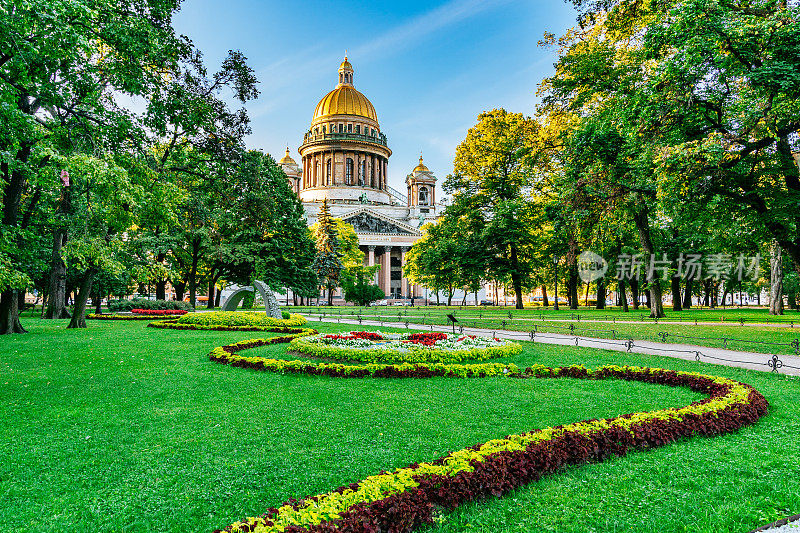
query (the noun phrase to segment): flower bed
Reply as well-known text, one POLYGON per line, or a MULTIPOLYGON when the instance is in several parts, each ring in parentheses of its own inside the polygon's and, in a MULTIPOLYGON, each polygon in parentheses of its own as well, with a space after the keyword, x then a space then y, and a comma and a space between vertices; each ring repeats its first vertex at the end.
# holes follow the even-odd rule
POLYGON ((431 333, 393 334, 378 332, 355 331, 348 334, 322 335, 300 338, 291 343, 290 350, 312 357, 372 363, 390 363, 423 364, 434 363, 451 364, 471 360, 481 361, 492 358, 514 355, 521 351, 521 345, 510 341, 465 335, 459 335, 436 332, 431 333))
POLYGON ((168 315, 158 316, 124 314, 87 314, 85 319, 96 320, 109 320, 126 321, 165 320, 174 318, 168 315))
POLYGON ((155 316, 180 316, 184 315, 189 312, 185 310, 165 309, 167 310, 153 309, 132 309, 131 312, 136 315, 155 316))
POLYGON ((148 327, 167 329, 193 330, 230 331, 282 331, 288 328, 297 328, 307 324, 306 319, 300 315, 284 313, 288 317, 280 320, 268 316, 264 313, 254 312, 209 312, 207 313, 193 313, 185 315, 176 320, 151 323, 148 327))
MULTIPOLYGON (((623 455, 632 450, 652 448, 693 436, 712 436, 732 432, 755 422, 769 410, 767 400, 750 386, 728 379, 693 373, 627 366, 606 366, 593 370, 580 366, 557 368, 538 366, 524 370, 524 376, 543 378, 617 379, 683 387, 709 395, 706 399, 681 408, 672 408, 599 420, 590 420, 506 437, 453 452, 436 460, 380 473, 325 494, 290 500, 260 516, 234 523, 224 530, 229 532, 286 533, 345 531, 351 532, 382 531, 406 532, 421 524, 432 522, 434 511, 439 508, 451 509, 463 503, 488 496, 498 496, 566 467, 623 455)), ((248 366, 247 357, 232 363, 234 351, 261 345, 271 340, 254 340, 215 349, 211 356, 239 366, 248 366)), ((292 371, 294 362, 284 361, 284 371, 292 371)))

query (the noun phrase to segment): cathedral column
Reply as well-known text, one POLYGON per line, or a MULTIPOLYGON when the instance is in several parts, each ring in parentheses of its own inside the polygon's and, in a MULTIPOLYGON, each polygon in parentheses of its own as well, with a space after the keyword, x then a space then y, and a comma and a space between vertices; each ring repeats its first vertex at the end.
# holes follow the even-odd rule
POLYGON ((388 168, 388 161, 384 158, 383 157, 382 166, 383 164, 384 174, 384 190, 388 190, 388 178, 387 174, 388 168))
POLYGON ((384 253, 385 267, 383 275, 384 281, 383 285, 384 285, 383 289, 386 294, 387 298, 391 298, 391 256, 392 246, 384 246, 384 253))
MULTIPOLYGON (((368 267, 375 267, 375 252, 376 246, 370 245, 368 248, 368 267)), ((373 283, 377 285, 378 282, 377 277, 377 271, 373 276, 373 283)))
POLYGON ((408 295, 407 280, 404 269, 406 262, 406 254, 408 250, 408 247, 400 247, 401 271, 401 296, 411 297, 409 293, 408 295))

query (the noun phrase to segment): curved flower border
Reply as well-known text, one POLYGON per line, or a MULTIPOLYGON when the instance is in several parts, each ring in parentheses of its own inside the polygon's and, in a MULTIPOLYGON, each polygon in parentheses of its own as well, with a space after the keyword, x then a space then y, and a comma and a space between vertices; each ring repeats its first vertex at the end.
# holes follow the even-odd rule
MULTIPOLYGON (((304 317, 298 314, 291 314, 289 319, 274 319, 267 317, 258 318, 261 323, 252 323, 248 325, 230 325, 222 323, 214 323, 214 316, 209 319, 205 319, 206 323, 193 323, 185 321, 185 314, 182 319, 161 320, 148 324, 148 327, 164 329, 206 331, 251 331, 274 332, 289 332, 310 331, 300 328, 308 322, 304 317)), ((204 313, 204 315, 219 315, 221 313, 204 313)), ((220 312, 230 314, 234 312, 220 312)))
POLYGON ((87 314, 85 319, 96 320, 105 320, 128 321, 137 321, 156 320, 163 321, 171 319, 174 320, 174 316, 159 316, 137 315, 106 314, 87 314))
POLYGON ((323 358, 377 364, 381 363, 398 364, 421 364, 425 365, 434 363, 449 364, 460 363, 467 360, 475 360, 479 361, 518 354, 522 349, 518 343, 496 339, 483 339, 472 336, 439 334, 446 336, 435 343, 429 342, 428 333, 400 334, 388 334, 377 331, 373 332, 359 331, 344 335, 320 335, 293 340, 289 348, 293 352, 316 358, 323 358), (393 343, 387 348, 372 348, 372 341, 376 335, 393 343))
MULTIPOLYGON (((452 509, 463 503, 490 496, 498 496, 569 466, 602 460, 612 456, 622 456, 632 450, 656 447, 694 436, 713 436, 732 432, 754 423, 768 412, 768 401, 751 386, 729 379, 694 373, 639 367, 609 365, 592 370, 579 365, 553 368, 537 365, 526 369, 521 376, 541 378, 616 379, 690 388, 709 397, 681 408, 671 408, 598 420, 589 420, 510 436, 460 450, 428 463, 421 463, 378 474, 324 494, 290 500, 258 517, 251 517, 228 526, 224 531, 266 533, 409 531, 422 524, 432 522, 434 511, 439 508, 452 509)), ((396 365, 363 365, 348 373, 344 365, 330 365, 237 356, 236 351, 277 342, 286 342, 286 337, 245 341, 216 349, 209 354, 212 360, 236 366, 283 372, 301 372, 349 377, 431 377, 438 374, 422 375, 436 365, 410 365, 406 374, 396 365), (390 370, 369 372, 370 367, 394 368, 390 370)), ((451 377, 482 377, 496 374, 463 371, 447 375, 451 377)), ((452 368, 471 365, 448 365, 452 368)))

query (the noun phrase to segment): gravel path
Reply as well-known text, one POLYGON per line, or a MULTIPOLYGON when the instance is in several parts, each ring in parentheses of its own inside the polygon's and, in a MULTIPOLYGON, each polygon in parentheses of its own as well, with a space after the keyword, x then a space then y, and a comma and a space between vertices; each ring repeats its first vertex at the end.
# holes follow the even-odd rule
MULTIPOLYGON (((546 333, 537 333, 532 336, 523 332, 465 327, 463 333, 493 336, 498 338, 539 342, 547 344, 580 346, 634 353, 665 356, 686 360, 694 360, 767 372, 771 372, 774 365, 778 365, 778 371, 782 374, 800 376, 800 356, 789 355, 773 356, 762 353, 738 351, 684 344, 666 343, 638 340, 633 341, 601 339, 591 337, 546 333)), ((309 317, 309 322, 315 321, 370 326, 406 328, 405 322, 349 319, 345 317, 309 317)), ((451 332, 451 327, 408 323, 407 329, 451 332)))

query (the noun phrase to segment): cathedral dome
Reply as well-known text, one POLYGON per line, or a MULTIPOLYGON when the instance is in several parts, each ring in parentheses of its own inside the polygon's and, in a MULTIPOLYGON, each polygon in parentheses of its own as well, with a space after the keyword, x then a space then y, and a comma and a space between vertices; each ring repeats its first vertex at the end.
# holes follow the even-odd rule
POLYGON ((317 121, 323 118, 335 115, 354 115, 368 118, 376 122, 378 121, 377 114, 373 105, 363 94, 350 85, 343 85, 331 91, 320 100, 316 107, 314 114, 313 121, 317 121))
POLYGON ((355 89, 353 84, 354 70, 346 55, 339 68, 339 82, 336 88, 323 97, 317 105, 314 114, 312 124, 323 122, 325 118, 340 115, 348 115, 370 119, 377 127, 377 114, 373 105, 362 93, 355 89))

